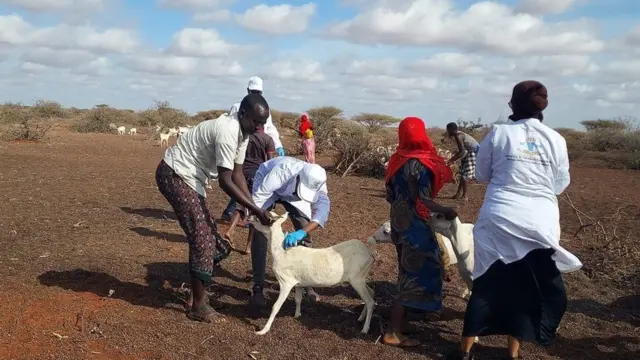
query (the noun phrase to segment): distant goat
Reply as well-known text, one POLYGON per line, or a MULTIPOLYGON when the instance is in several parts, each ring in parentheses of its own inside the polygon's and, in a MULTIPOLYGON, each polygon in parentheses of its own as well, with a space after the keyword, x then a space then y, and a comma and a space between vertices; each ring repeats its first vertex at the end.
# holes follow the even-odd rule
POLYGON ((110 129, 112 130, 116 130, 117 128, 117 127, 114 123, 110 123, 109 126, 110 129))
POLYGON ((125 135, 126 133, 126 128, 125 126, 121 126, 117 128, 118 134, 119 135, 125 135))
POLYGON ((252 225, 267 237, 273 261, 272 269, 279 283, 280 290, 278 298, 273 306, 271 314, 264 328, 255 334, 264 335, 269 331, 278 312, 291 291, 295 286, 295 298, 296 308, 294 317, 301 317, 302 288, 307 286, 322 287, 331 287, 347 282, 353 287, 366 304, 358 320, 365 320, 361 333, 368 333, 373 312, 374 304, 374 290, 365 283, 374 260, 372 254, 372 250, 360 240, 350 240, 325 248, 311 248, 300 246, 285 250, 283 246, 285 235, 282 230, 282 224, 288 217, 287 213, 280 216, 272 212, 275 221, 271 227, 262 226, 255 218, 249 219, 252 225))
POLYGON ((135 136, 137 133, 137 129, 135 128, 131 128, 129 131, 129 135, 135 136))
POLYGON ((168 147, 168 141, 171 135, 171 132, 167 132, 169 133, 160 133, 160 144, 161 148, 163 146, 168 147))

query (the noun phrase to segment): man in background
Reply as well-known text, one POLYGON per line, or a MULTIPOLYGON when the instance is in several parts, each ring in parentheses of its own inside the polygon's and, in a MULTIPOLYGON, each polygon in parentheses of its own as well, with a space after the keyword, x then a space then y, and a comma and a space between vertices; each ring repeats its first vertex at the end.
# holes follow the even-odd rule
MULTIPOLYGON (((264 133, 268 135, 272 138, 278 155, 281 156, 285 156, 285 151, 281 142, 279 133, 272 120, 271 112, 269 110, 269 115, 266 123, 264 126, 264 133)), ((248 94, 263 94, 263 79, 257 76, 253 76, 248 80, 247 91, 248 94)), ((236 207, 236 203, 235 199, 231 198, 222 214, 221 219, 225 221, 231 221, 231 216, 236 207)), ((235 103, 229 110, 230 115, 238 111, 240 103, 235 103)))

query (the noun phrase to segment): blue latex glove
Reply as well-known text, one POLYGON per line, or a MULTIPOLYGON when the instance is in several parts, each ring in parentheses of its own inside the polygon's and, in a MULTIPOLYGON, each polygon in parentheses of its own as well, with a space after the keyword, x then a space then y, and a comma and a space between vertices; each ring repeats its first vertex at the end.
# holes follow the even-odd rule
POLYGON ((297 246, 307 235, 307 233, 303 230, 297 230, 296 232, 290 233, 287 234, 284 240, 284 249, 288 249, 288 248, 297 246))
POLYGON ((279 156, 285 156, 285 151, 283 147, 278 147, 276 150, 279 156))

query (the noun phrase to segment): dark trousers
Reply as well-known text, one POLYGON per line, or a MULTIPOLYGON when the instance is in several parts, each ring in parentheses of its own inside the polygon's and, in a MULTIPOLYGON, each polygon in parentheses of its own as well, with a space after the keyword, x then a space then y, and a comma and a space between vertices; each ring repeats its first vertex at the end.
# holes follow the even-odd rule
MULTIPOLYGON (((266 270, 266 263, 268 248, 268 240, 260 231, 252 231, 253 234, 251 246, 251 255, 253 278, 253 286, 254 290, 262 289, 264 282, 266 270)), ((308 218, 294 206, 286 202, 276 202, 279 204, 283 205, 289 216, 296 230, 300 230, 310 222, 308 218)), ((312 237, 309 235, 304 239, 303 246, 312 247, 312 237)))

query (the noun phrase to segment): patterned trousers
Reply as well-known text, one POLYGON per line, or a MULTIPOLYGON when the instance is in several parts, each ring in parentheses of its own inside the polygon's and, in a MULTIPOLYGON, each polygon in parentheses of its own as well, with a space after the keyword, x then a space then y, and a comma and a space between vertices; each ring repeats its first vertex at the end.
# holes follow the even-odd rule
POLYGON ((186 236, 189 246, 189 267, 190 275, 199 279, 208 284, 212 281, 214 267, 230 255, 230 244, 218 234, 216 223, 208 209, 205 199, 183 181, 167 163, 162 160, 156 169, 156 182, 159 190, 171 205, 186 236))

